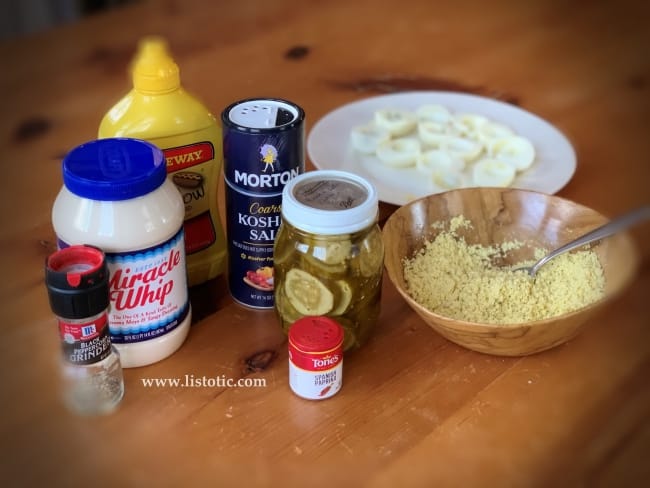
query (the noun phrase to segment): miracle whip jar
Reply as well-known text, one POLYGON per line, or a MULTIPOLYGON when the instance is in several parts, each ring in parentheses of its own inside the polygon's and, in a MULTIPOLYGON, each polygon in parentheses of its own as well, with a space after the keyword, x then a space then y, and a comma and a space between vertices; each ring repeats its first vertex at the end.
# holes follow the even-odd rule
POLYGON ((308 316, 299 319, 292 324, 288 333, 289 379, 290 386, 293 392, 302 398, 316 400, 331 397, 339 391, 342 385, 343 355, 343 346, 344 330, 335 320, 324 316, 308 316))
POLYGON ((110 277, 109 325, 112 344, 118 349, 123 367, 139 367, 167 358, 182 345, 189 331, 191 314, 188 291, 183 228, 184 208, 182 198, 176 187, 166 177, 166 166, 162 151, 152 144, 141 140, 122 138, 109 138, 86 143, 74 149, 65 157, 62 167, 64 185, 55 200, 52 212, 52 220, 60 248, 78 244, 94 245, 105 251, 110 277))

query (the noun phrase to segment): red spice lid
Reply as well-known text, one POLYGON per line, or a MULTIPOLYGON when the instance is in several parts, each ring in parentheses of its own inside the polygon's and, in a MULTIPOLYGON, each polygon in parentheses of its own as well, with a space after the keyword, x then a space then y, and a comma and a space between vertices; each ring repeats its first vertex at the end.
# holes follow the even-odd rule
POLYGON ((86 245, 74 245, 57 251, 47 257, 45 265, 45 279, 51 308, 55 314, 68 319, 77 319, 92 316, 106 309, 109 305, 109 274, 103 251, 97 247, 86 245))
POLYGON ((342 344, 344 336, 344 330, 334 319, 324 316, 306 316, 295 321, 291 326, 288 333, 289 342, 298 349, 304 352, 322 352, 331 350, 337 348, 342 344))

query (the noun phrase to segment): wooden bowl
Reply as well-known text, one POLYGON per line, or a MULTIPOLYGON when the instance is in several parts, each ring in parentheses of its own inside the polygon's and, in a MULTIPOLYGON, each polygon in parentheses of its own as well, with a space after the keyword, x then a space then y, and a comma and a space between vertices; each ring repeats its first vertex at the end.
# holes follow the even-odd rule
POLYGON ((517 261, 532 258, 534 247, 553 249, 606 222, 607 218, 591 209, 560 197, 524 190, 493 188, 467 188, 429 196, 400 207, 387 221, 383 229, 385 252, 385 265, 390 279, 407 303, 437 332, 452 342, 479 352, 505 356, 521 356, 543 351, 563 343, 575 336, 586 321, 608 300, 631 282, 639 265, 638 253, 629 235, 623 233, 605 239, 593 247, 603 267, 605 279, 605 296, 600 300, 579 310, 552 318, 533 322, 502 325, 468 322, 443 316, 426 309, 409 296, 403 274, 403 259, 412 257, 428 240, 432 240, 440 230, 429 225, 435 222, 448 222, 453 216, 462 215, 473 223, 473 228, 459 232, 469 244, 489 245, 515 239, 535 243, 531 248, 522 249, 512 257, 517 261))

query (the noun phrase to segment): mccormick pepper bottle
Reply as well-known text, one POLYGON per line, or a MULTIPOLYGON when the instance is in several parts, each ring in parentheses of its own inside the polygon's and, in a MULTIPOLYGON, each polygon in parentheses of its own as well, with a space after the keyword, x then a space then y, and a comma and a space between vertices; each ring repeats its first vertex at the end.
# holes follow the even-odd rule
POLYGON ((104 254, 99 248, 77 244, 55 252, 46 259, 45 280, 51 308, 57 317, 62 349, 63 392, 66 405, 74 412, 86 415, 101 414, 111 412, 121 401, 124 391, 123 375, 118 351, 112 346, 109 332, 107 311, 109 304, 109 275, 104 254))

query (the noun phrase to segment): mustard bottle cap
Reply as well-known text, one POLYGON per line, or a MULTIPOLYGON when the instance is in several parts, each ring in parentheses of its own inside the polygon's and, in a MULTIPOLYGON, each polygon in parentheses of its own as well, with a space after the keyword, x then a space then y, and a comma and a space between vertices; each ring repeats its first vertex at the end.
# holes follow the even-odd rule
POLYGON ((180 88, 180 79, 179 68, 170 55, 168 51, 167 43, 163 38, 157 37, 147 37, 140 40, 138 51, 133 63, 132 74, 133 84, 135 89, 140 92, 150 94, 158 94, 172 91, 180 88))

